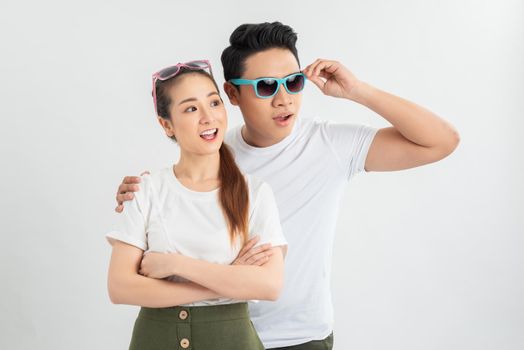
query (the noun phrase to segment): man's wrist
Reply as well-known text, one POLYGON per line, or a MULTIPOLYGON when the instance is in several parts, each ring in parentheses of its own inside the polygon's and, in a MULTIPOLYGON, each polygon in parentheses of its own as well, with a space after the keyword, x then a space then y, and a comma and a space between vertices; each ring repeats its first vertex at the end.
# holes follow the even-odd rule
POLYGON ((370 96, 373 93, 374 87, 367 83, 362 81, 359 81, 351 90, 347 97, 346 98, 355 102, 366 106, 370 96))

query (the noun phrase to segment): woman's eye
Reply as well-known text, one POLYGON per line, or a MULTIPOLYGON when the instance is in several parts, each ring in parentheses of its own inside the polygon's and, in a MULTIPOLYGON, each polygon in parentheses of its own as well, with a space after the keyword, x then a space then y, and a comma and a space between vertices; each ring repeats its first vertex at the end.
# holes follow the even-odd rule
POLYGON ((197 110, 197 108, 193 106, 192 106, 188 108, 184 111, 187 112, 193 112, 197 110))
POLYGON ((211 106, 215 107, 220 105, 221 103, 221 101, 219 100, 215 100, 211 102, 211 106))

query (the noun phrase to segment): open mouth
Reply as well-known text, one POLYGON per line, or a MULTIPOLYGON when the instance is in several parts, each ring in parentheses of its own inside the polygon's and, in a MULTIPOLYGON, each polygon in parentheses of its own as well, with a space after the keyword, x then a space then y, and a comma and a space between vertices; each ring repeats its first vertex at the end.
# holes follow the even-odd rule
POLYGON ((215 128, 214 129, 210 129, 206 130, 201 133, 200 132, 200 137, 204 139, 204 140, 211 141, 215 139, 217 135, 219 129, 215 128))
POLYGON ((288 123, 288 122, 293 115, 294 114, 282 114, 284 115, 280 115, 273 118, 278 124, 283 125, 287 125, 288 123))

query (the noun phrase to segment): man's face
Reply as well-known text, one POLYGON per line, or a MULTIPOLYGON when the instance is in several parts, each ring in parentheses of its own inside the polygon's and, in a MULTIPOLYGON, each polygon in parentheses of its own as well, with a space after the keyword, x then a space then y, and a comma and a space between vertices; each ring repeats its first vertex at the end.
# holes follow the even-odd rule
MULTIPOLYGON (((290 134, 299 112, 302 94, 289 94, 281 84, 278 91, 272 98, 257 98, 253 85, 239 85, 239 91, 234 87, 226 83, 225 88, 232 104, 240 107, 246 126, 243 132, 244 139, 253 146, 264 147, 277 143, 290 134)), ((294 55, 287 49, 273 48, 255 54, 247 58, 245 62, 245 71, 241 79, 255 79, 264 77, 281 78, 300 71, 298 63, 294 55)))

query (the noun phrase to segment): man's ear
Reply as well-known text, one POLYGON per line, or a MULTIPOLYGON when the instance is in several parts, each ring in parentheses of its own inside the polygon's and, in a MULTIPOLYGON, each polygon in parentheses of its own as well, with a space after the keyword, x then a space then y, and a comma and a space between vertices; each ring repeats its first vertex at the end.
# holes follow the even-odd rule
POLYGON ((236 86, 228 82, 225 82, 223 86, 224 90, 228 97, 231 104, 237 106, 239 105, 239 97, 238 99, 239 92, 236 86))
POLYGON ((173 126, 170 120, 165 119, 159 116, 157 118, 160 124, 165 131, 166 135, 169 137, 173 137, 174 135, 174 131, 173 126))

